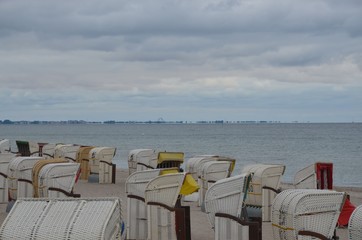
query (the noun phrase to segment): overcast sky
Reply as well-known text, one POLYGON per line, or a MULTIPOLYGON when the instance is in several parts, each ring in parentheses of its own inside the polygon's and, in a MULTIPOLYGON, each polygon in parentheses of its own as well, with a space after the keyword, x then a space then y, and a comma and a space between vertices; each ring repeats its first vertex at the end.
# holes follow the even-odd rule
POLYGON ((262 120, 332 122, 343 122, 362 121, 362 0, 316 0, 293 1, 289 0, 179 0, 75 0, 0 0, 0 119, 23 120, 65 120, 72 119, 92 121, 114 120, 118 121, 137 120, 144 121, 162 118, 167 121, 230 120, 262 120))

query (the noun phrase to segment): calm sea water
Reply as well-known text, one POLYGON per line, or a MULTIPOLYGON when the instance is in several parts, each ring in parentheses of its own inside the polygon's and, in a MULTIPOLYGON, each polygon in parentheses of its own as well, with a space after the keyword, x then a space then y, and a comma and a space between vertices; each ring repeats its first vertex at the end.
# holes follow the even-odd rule
POLYGON ((12 148, 16 150, 15 140, 31 140, 39 142, 62 143, 69 143, 99 146, 111 146, 117 148, 117 153, 114 159, 118 167, 127 168, 128 151, 139 148, 149 148, 170 151, 180 151, 185 153, 185 160, 193 156, 201 154, 216 154, 235 158, 237 162, 234 173, 238 173, 245 165, 255 163, 280 163, 286 165, 286 171, 283 177, 283 181, 292 183, 294 175, 297 171, 317 161, 334 162, 334 184, 340 186, 353 186, 362 187, 362 123, 330 123, 326 124, 308 123, 299 124, 295 123, 274 123, 272 124, 117 124, 113 125, 103 124, 57 125, 0 125, 0 138, 6 138, 12 140, 12 148))

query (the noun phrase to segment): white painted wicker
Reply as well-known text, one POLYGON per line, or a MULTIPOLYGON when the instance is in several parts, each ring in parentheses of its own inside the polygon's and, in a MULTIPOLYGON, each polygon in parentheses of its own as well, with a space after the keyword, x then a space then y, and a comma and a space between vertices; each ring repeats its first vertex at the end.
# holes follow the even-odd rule
POLYGON ((206 162, 211 161, 215 161, 217 160, 217 156, 215 155, 200 155, 191 158, 186 161, 185 166, 185 171, 191 174, 192 177, 197 181, 199 176, 198 173, 201 166, 206 162))
POLYGON ((362 238, 362 205, 360 205, 354 210, 349 220, 348 229, 349 236, 349 240, 361 240, 362 238))
MULTIPOLYGON (((134 149, 129 152, 128 159, 129 174, 130 174, 136 171, 140 171, 145 170, 150 168, 146 166, 148 166, 152 164, 150 163, 152 160, 156 162, 157 160, 157 153, 155 150, 151 149, 134 149)), ((154 164, 152 165, 158 165, 156 164, 158 163, 154 164)))
POLYGON ((54 158, 55 151, 56 147, 56 144, 50 143, 45 144, 42 148, 42 157, 46 159, 49 159, 54 158))
POLYGON ((21 199, 16 201, 12 209, 3 223, 0 229, 0 239, 15 239, 19 240, 26 239, 48 240, 73 239, 75 240, 102 239, 106 240, 111 239, 120 239, 121 235, 122 213, 120 198, 70 199, 69 199, 21 199))
POLYGON ((248 180, 250 176, 249 174, 242 174, 219 180, 212 185, 207 191, 205 197, 205 211, 208 215, 209 222, 213 228, 215 224, 215 213, 225 213, 237 217, 241 217, 241 211, 247 192, 246 192, 248 180))
POLYGON ((345 200, 345 193, 327 190, 301 189, 293 189, 289 190, 286 190, 277 195, 273 202, 272 211, 272 221, 274 240, 287 240, 302 239, 304 240, 315 239, 309 236, 298 236, 298 232, 302 230, 314 232, 322 235, 328 238, 332 238, 338 219, 341 210, 345 200))
POLYGON ((185 173, 177 173, 175 174, 162 175, 155 178, 148 183, 146 187, 145 194, 145 198, 147 206, 148 214, 148 239, 172 240, 176 240, 175 212, 174 210, 176 202, 179 196, 180 191, 185 177, 185 173))
POLYGON ((0 153, 9 153, 11 150, 10 140, 8 139, 1 139, 0 142, 0 153))
POLYGON ((8 178, 9 198, 16 200, 19 193, 21 197, 32 197, 33 191, 33 187, 31 181, 31 179, 29 183, 28 180, 32 178, 32 169, 35 163, 41 159, 44 159, 41 157, 16 157, 9 163, 8 170, 8 178))
POLYGON ((148 226, 147 222, 148 218, 147 213, 147 207, 145 201, 145 191, 146 187, 149 182, 160 174, 161 169, 155 169, 151 170, 138 171, 133 173, 127 178, 125 186, 126 190, 127 198, 127 212, 128 210, 127 219, 127 239, 147 239, 148 230, 148 226))
POLYGON ((78 153, 80 147, 79 145, 67 144, 59 144, 55 146, 54 158, 64 158, 66 159, 70 162, 75 162, 77 157, 77 153, 78 153))
POLYGON ((67 193, 71 193, 75 183, 76 177, 79 171, 80 165, 79 163, 55 163, 53 164, 48 164, 42 167, 39 173, 38 180, 39 187, 38 188, 38 196, 41 198, 49 197, 50 198, 62 198, 67 197, 67 195, 56 189, 60 189, 67 193), (55 190, 49 190, 49 188, 55 188, 55 190))
POLYGON ((16 155, 12 153, 4 152, 2 153, 0 153, 0 203, 3 203, 8 202, 8 182, 7 180, 8 168, 10 161, 16 157, 16 155))
POLYGON ((262 221, 270 222, 271 218, 271 207, 273 200, 277 193, 269 189, 265 189, 266 186, 272 189, 279 190, 281 178, 284 173, 285 169, 285 165, 275 164, 253 164, 246 166, 242 169, 242 173, 249 173, 253 176, 249 187, 249 191, 247 196, 246 203, 249 212, 252 217, 253 213, 254 212, 258 213, 253 217, 262 217, 262 221), (261 216, 255 216, 259 214, 261 216))
POLYGON ((199 194, 199 206, 203 206, 205 194, 209 187, 217 181, 221 179, 228 178, 226 177, 230 176, 230 172, 231 162, 227 161, 208 161, 203 164, 199 172, 199 176, 198 183, 200 187, 198 192, 199 194))
POLYGON ((116 152, 116 148, 112 147, 96 147, 92 149, 91 149, 89 153, 89 160, 90 174, 99 174, 99 183, 112 183, 112 171, 113 167, 112 164, 113 156, 114 158, 116 152))

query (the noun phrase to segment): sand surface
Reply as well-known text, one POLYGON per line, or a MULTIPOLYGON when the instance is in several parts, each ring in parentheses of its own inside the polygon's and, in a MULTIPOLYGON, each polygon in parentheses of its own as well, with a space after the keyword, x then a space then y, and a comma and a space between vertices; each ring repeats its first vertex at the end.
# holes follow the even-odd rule
MULTIPOLYGON (((81 180, 76 183, 74 191, 76 193, 80 193, 82 197, 120 197, 123 203, 122 207, 124 212, 124 219, 126 219, 127 210, 126 205, 125 182, 128 176, 128 169, 117 169, 116 180, 116 184, 105 184, 91 183, 81 180)), ((201 211, 197 204, 192 202, 193 203, 183 203, 183 205, 190 205, 191 223, 191 238, 195 240, 206 240, 214 238, 214 233, 208 221, 206 214, 201 211)), ((334 187, 338 191, 344 191, 348 193, 353 204, 357 206, 362 204, 362 188, 334 187)), ((263 240, 273 240, 272 232, 272 228, 270 223, 263 223, 263 240)), ((0 204, 0 223, 3 222, 7 215, 6 210, 7 204, 0 204)), ((340 240, 347 240, 347 229, 337 229, 337 234, 340 238, 340 240)), ((281 187, 287 188, 288 184, 285 184, 281 187)))

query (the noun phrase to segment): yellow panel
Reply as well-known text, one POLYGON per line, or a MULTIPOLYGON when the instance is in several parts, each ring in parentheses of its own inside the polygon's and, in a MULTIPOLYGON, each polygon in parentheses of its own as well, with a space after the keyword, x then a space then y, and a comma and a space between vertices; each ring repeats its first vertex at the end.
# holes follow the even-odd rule
POLYGON ((184 153, 182 152, 159 152, 158 157, 158 164, 163 162, 166 161, 172 161, 183 162, 184 160, 184 153))

